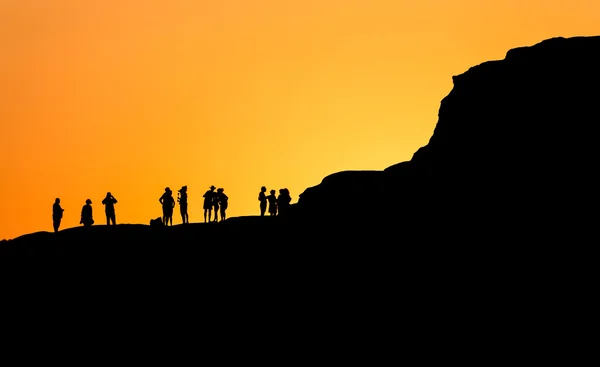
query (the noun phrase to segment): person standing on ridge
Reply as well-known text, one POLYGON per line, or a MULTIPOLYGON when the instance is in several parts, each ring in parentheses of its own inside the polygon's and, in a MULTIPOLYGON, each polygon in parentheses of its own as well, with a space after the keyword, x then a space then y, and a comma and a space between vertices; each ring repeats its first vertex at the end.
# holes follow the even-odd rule
POLYGON ((224 189, 222 188, 218 188, 217 191, 217 198, 219 202, 220 206, 220 209, 221 221, 224 221, 226 218, 226 211, 228 207, 228 196, 224 193, 224 189))
POLYGON ((187 197, 187 186, 183 186, 179 191, 178 189, 178 196, 177 200, 179 204, 180 208, 180 211, 182 219, 182 223, 185 224, 189 223, 189 219, 187 210, 188 206, 187 197))
POLYGON ((267 198, 265 193, 266 193, 267 188, 264 186, 262 186, 258 196, 258 199, 260 203, 259 208, 260 206, 260 215, 262 218, 265 214, 267 207, 267 198))
POLYGON ((172 195, 172 190, 167 186, 163 195, 159 198, 159 202, 162 204, 163 218, 163 224, 166 226, 172 225, 172 221, 173 209, 175 205, 175 201, 172 195))
POLYGON ((116 217, 114 205, 118 202, 117 201, 111 193, 112 192, 107 192, 106 197, 102 200, 102 204, 105 205, 105 210, 107 225, 110 225, 112 222, 112 225, 116 225, 116 217))
POLYGON ((271 217, 272 216, 276 216, 278 211, 277 203, 276 190, 272 189, 271 191, 270 189, 270 195, 266 196, 269 204, 268 211, 271 217))
POLYGON ((205 224, 207 221, 207 216, 208 218, 208 222, 211 222, 211 216, 213 205, 213 199, 215 195, 214 191, 216 187, 213 185, 211 185, 209 190, 207 190, 203 196, 204 198, 203 206, 204 212, 204 220, 205 224))
POLYGON ((58 230, 60 226, 63 215, 64 209, 61 207, 60 202, 60 198, 56 198, 54 203, 53 206, 53 216, 52 214, 53 222, 53 226, 54 232, 58 232, 58 230))
POLYGON ((80 224, 82 224, 87 227, 92 225, 93 224, 94 224, 93 216, 93 212, 91 204, 93 202, 89 199, 86 199, 86 204, 82 207, 80 224))
POLYGON ((218 189, 217 192, 215 192, 213 196, 213 200, 212 205, 213 203, 214 222, 218 222, 219 212, 220 206, 218 189))
POLYGON ((283 188, 279 190, 279 195, 277 198, 278 215, 280 216, 288 214, 288 210, 290 206, 291 201, 291 197, 287 188, 283 188))

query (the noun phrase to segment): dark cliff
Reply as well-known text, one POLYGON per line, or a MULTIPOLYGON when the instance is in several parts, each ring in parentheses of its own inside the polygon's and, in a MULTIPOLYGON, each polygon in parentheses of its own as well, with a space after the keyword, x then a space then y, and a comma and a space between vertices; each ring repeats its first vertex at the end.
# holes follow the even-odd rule
POLYGON ((362 171, 342 172, 326 177, 322 183, 303 192, 295 209, 300 218, 315 218, 322 215, 347 223, 382 222, 395 227, 399 232, 414 229, 431 231, 504 235, 509 238, 517 232, 534 237, 545 231, 565 227, 585 228, 589 223, 587 210, 581 212, 594 198, 597 184, 594 171, 597 154, 595 126, 599 121, 598 110, 600 103, 600 36, 549 39, 535 45, 509 50, 503 60, 484 62, 453 78, 453 90, 441 101, 436 128, 428 144, 417 151, 410 161, 400 163, 381 171, 362 171))

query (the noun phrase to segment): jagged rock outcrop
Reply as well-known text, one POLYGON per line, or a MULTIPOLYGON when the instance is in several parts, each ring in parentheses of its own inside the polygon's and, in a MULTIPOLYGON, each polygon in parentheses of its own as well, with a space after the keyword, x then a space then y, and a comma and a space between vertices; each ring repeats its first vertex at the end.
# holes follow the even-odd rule
POLYGON ((320 215, 347 223, 373 217, 408 225, 430 224, 435 228, 455 228, 463 226, 466 231, 485 230, 512 233, 516 230, 526 230, 530 233, 561 225, 580 226, 588 220, 587 211, 580 212, 595 196, 597 181, 595 171, 598 153, 595 126, 600 120, 598 109, 600 105, 600 36, 553 38, 534 45, 509 50, 503 60, 484 62, 453 78, 454 87, 441 103, 438 122, 429 143, 417 151, 410 161, 397 164, 382 171, 365 171, 341 172, 326 177, 321 184, 307 189, 300 196, 295 211, 299 218, 314 218, 320 215))

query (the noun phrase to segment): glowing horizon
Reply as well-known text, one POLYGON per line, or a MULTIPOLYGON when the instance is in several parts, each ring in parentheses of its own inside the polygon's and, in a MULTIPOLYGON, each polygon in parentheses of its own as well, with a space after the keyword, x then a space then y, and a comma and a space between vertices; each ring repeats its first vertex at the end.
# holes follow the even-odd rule
MULTIPOLYGON (((223 188, 229 197, 228 218, 259 214, 257 195, 261 186, 271 189, 289 188, 294 204, 305 189, 320 183, 325 176, 344 170, 380 170, 411 158, 417 149, 427 144, 435 128, 440 101, 452 90, 452 78, 485 61, 502 59, 510 48, 533 45, 551 37, 591 36, 600 34, 600 3, 592 0, 555 1, 541 0, 489 3, 473 0, 411 2, 399 0, 225 0, 220 2, 173 0, 115 0, 93 1, 65 0, 0 0, 0 153, 3 175, 4 209, 0 217, 0 240, 40 231, 52 231, 51 209, 58 196, 65 211, 61 229, 79 226, 80 212, 87 198, 92 199, 96 224, 106 224, 101 201, 108 190, 117 197, 116 223, 147 223, 162 214, 158 200, 167 185, 175 193, 182 185, 188 185, 190 222, 202 222, 202 196, 211 184, 223 188)), ((178 207, 174 208, 173 224, 182 223, 178 207)))

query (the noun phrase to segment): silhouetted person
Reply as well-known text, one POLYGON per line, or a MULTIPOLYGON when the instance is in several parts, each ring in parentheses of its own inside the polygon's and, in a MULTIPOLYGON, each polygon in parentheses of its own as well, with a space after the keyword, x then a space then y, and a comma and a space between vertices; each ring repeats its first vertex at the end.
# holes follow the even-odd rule
POLYGON ((213 198, 213 204, 214 222, 218 222, 218 220, 220 205, 218 194, 218 192, 215 192, 213 198))
POLYGON ((262 186, 258 196, 258 199, 260 203, 259 205, 260 209, 260 215, 261 217, 264 216, 267 208, 267 203, 266 190, 267 190, 265 186, 262 186))
POLYGON ((82 224, 87 227, 87 226, 91 226, 94 222, 93 218, 92 201, 89 199, 87 199, 85 205, 82 207, 81 214, 80 224, 82 224))
POLYGON ((211 214, 213 206, 213 200, 215 193, 214 191, 216 187, 213 185, 211 185, 209 190, 205 192, 204 196, 203 194, 204 200, 203 206, 204 212, 204 221, 206 224, 207 220, 207 216, 208 218, 208 222, 212 221, 211 220, 211 214))
POLYGON ((165 226, 172 225, 172 221, 173 209, 175 205, 175 201, 172 195, 172 190, 167 186, 163 195, 159 198, 159 202, 162 204, 163 218, 163 222, 165 226))
POLYGON ((269 204, 268 209, 270 216, 276 216, 278 211, 277 207, 277 203, 276 190, 272 189, 271 191, 270 189, 270 193, 266 198, 269 204))
POLYGON ((114 205, 118 202, 117 201, 111 193, 112 192, 107 192, 106 197, 102 200, 102 204, 105 205, 105 210, 107 226, 108 224, 109 226, 112 222, 112 225, 116 225, 116 217, 114 205))
POLYGON ((53 206, 53 216, 52 214, 53 222, 53 226, 54 232, 58 232, 58 230, 60 226, 63 215, 63 213, 64 209, 61 207, 59 198, 56 198, 54 203, 53 206))
POLYGON ((217 188, 217 198, 219 202, 220 208, 221 221, 224 221, 226 218, 226 212, 228 205, 228 196, 224 193, 224 189, 223 188, 219 188, 218 190, 217 188))
POLYGON ((189 223, 189 219, 187 210, 188 206, 187 196, 187 186, 183 186, 179 191, 178 189, 178 196, 177 200, 179 204, 180 207, 180 211, 182 219, 182 223, 185 224, 189 223))
POLYGON ((277 204, 279 215, 284 215, 288 213, 288 209, 291 201, 291 197, 287 188, 284 188, 279 190, 279 195, 277 199, 277 204))

